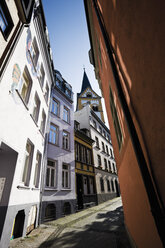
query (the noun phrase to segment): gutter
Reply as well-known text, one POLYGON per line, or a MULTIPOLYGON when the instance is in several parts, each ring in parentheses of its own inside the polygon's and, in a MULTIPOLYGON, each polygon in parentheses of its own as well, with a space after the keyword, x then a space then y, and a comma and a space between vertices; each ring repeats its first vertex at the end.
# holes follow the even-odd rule
MULTIPOLYGON (((144 184, 148 198, 150 206, 151 212, 153 216, 158 233, 163 245, 164 248, 165 246, 165 216, 163 206, 160 206, 161 200, 159 196, 158 192, 156 192, 155 185, 153 184, 153 180, 148 169, 147 163, 145 159, 141 145, 134 125, 130 112, 127 102, 124 95, 120 81, 120 80, 115 62, 113 56, 112 45, 111 45, 107 31, 103 21, 103 18, 98 5, 97 0, 92 0, 94 8, 98 21, 104 40, 106 46, 107 52, 111 66, 118 95, 124 114, 129 132, 136 157, 144 184)), ((85 3, 86 0, 84 0, 85 3)))

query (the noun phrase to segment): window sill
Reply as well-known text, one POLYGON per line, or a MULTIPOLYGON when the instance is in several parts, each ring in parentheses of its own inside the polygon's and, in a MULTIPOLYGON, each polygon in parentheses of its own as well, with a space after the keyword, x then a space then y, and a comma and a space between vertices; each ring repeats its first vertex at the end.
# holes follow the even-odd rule
POLYGON ((71 126, 70 122, 68 122, 62 119, 63 121, 64 122, 69 125, 71 126))
POLYGON ((57 191, 57 188, 53 188, 49 187, 51 188, 46 187, 45 189, 44 187, 44 191, 57 191))
POLYGON ((37 187, 32 187, 31 190, 36 191, 38 191, 41 190, 37 187))
POLYGON ((22 185, 18 185, 17 188, 19 189, 23 189, 30 190, 30 187, 28 186, 22 185))
POLYGON ((73 189, 69 188, 62 188, 61 191, 71 191, 73 189))
POLYGON ((50 144, 57 147, 61 147, 57 144, 55 144, 51 142, 47 142, 50 144))
POLYGON ((100 147, 96 146, 94 147, 98 150, 100 150, 100 147))
POLYGON ((62 149, 68 152, 72 152, 70 151, 72 150, 66 149, 62 147, 62 149))
POLYGON ((25 102, 17 89, 16 90, 16 91, 19 97, 27 110, 29 110, 29 108, 28 108, 26 103, 25 102))
POLYGON ((60 119, 60 115, 57 115, 51 111, 50 113, 54 116, 60 119))

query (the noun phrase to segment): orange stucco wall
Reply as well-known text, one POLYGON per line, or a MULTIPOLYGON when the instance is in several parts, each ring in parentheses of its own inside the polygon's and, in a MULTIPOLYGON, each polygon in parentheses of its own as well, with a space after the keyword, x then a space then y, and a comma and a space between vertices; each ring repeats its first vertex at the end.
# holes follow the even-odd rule
MULTIPOLYGON (((114 50, 118 60, 117 64, 120 65, 119 73, 123 89, 134 123, 148 166, 153 172, 157 186, 163 201, 165 204, 165 189, 164 180, 165 172, 164 159, 165 147, 164 143, 165 137, 164 112, 165 101, 164 80, 164 75, 165 59, 164 52, 165 36, 164 32, 165 22, 165 17, 164 13, 165 5, 165 1, 155 1, 147 2, 142 0, 136 1, 98 0, 108 34, 114 50)), ((90 12, 90 19, 91 32, 94 54, 97 64, 101 81, 101 85, 105 101, 108 118, 110 125, 111 134, 118 170, 121 191, 123 202, 126 225, 133 239, 138 247, 162 247, 151 212, 146 192, 138 166, 124 116, 117 93, 105 45, 93 6, 90 12), (111 85, 123 134, 123 143, 120 152, 118 146, 110 108, 109 93, 109 85, 111 85), (97 38, 99 39, 101 54, 102 65, 101 67, 97 42, 97 38)), ((88 4, 89 8, 93 5, 88 4)))

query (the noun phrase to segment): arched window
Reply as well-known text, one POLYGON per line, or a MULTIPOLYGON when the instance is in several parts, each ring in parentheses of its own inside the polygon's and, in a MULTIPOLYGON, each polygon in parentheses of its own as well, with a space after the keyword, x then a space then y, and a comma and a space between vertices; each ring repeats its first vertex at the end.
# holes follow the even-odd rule
POLYGON ((101 191, 104 191, 104 182, 102 176, 100 179, 100 183, 101 191))
POLYGON ((48 204, 46 207, 45 212, 45 216, 44 221, 48 221, 56 219, 56 208, 55 204, 48 204))
POLYGON ((112 192, 114 192, 114 184, 113 180, 111 180, 111 184, 112 192))
POLYGON ((110 190, 110 183, 108 179, 107 180, 107 188, 109 192, 110 190))
POLYGON ((87 92, 86 97, 90 97, 88 98, 92 97, 92 94, 90 92, 87 92))
POLYGON ((98 111, 98 106, 92 106, 93 111, 99 112, 98 111))

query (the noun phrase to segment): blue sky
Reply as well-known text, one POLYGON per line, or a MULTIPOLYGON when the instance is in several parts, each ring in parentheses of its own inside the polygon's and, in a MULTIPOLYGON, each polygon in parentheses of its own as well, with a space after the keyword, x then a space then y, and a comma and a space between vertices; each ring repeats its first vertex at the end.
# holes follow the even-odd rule
POLYGON ((74 94, 74 103, 76 109, 76 95, 80 92, 81 88, 82 81, 83 75, 83 68, 85 65, 85 70, 90 82, 93 89, 97 94, 101 96, 98 84, 95 78, 94 71, 94 67, 90 64, 88 54, 90 47, 89 39, 84 8, 83 0, 42 0, 45 14, 46 21, 48 28, 50 40, 51 47, 53 52, 53 57, 55 69, 59 70, 64 78, 72 87, 74 94))

